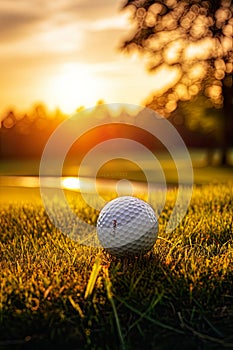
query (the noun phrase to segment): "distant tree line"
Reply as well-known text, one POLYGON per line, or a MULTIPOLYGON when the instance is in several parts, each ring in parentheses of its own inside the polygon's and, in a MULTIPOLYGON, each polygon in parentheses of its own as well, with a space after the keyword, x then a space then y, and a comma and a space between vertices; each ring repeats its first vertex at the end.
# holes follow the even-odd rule
POLYGON ((53 112, 49 112, 44 104, 37 104, 29 111, 25 113, 20 113, 12 109, 11 109, 3 116, 0 131, 0 157, 5 158, 12 157, 10 158, 31 157, 40 157, 47 141, 52 133, 56 128, 66 117, 59 109, 53 112))
MULTIPOLYGON (((58 110, 49 113, 46 106, 42 104, 37 104, 31 110, 26 113, 18 113, 13 110, 9 110, 2 119, 2 124, 0 130, 0 159, 13 158, 11 159, 30 158, 39 159, 48 140, 53 132, 68 116, 58 110)), ((208 157, 206 161, 210 162, 214 151, 221 143, 218 134, 218 123, 220 111, 213 109, 204 96, 199 95, 196 102, 191 101, 180 103, 179 107, 171 113, 168 119, 176 128, 188 147, 195 147, 206 148, 208 157), (205 113, 205 124, 203 124, 203 113, 205 113)), ((146 132, 131 126, 110 125, 97 128, 89 131, 73 144, 69 152, 68 156, 80 159, 99 142, 116 137, 130 138, 139 142, 149 148, 151 151, 164 149, 163 145, 151 135, 146 132)), ((233 142, 230 142, 229 147, 233 147, 233 142)), ((160 102, 162 104, 162 96, 160 102)))

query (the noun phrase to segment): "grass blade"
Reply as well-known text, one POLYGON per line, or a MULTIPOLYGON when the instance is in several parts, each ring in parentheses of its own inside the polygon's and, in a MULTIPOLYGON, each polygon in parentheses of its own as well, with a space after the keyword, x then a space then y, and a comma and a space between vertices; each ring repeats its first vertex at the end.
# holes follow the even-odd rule
POLYGON ((154 319, 147 315, 141 312, 132 306, 130 305, 120 298, 117 297, 118 300, 130 310, 137 314, 141 317, 148 320, 149 321, 153 323, 162 328, 173 331, 174 332, 180 334, 184 334, 184 331, 177 329, 169 325, 163 323, 159 321, 154 319))
POLYGON ((116 325, 119 337, 121 344, 121 346, 123 350, 126 349, 126 348, 123 335, 121 329, 120 322, 115 304, 113 297, 112 289, 112 285, 111 281, 109 277, 108 269, 109 268, 105 267, 103 269, 104 272, 105 282, 107 293, 107 297, 111 304, 113 311, 116 323, 116 325))
POLYGON ((99 272, 101 268, 101 260, 99 256, 98 255, 93 266, 91 274, 88 281, 87 287, 85 292, 84 299, 86 299, 91 296, 97 279, 99 272))
POLYGON ((79 314, 81 318, 84 318, 84 315, 81 308, 78 303, 75 302, 71 296, 68 297, 68 298, 70 302, 73 307, 79 314))

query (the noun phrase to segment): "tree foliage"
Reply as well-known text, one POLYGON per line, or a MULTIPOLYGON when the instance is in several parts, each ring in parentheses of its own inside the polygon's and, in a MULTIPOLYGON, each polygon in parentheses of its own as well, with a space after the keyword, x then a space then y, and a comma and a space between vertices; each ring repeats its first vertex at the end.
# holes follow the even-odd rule
POLYGON ((165 97, 157 101, 158 106, 164 106, 164 114, 172 112, 176 107, 178 100, 188 100, 199 93, 204 87, 206 95, 210 97, 216 107, 220 107, 223 103, 222 90, 222 81, 228 75, 232 74, 232 36, 233 20, 232 16, 233 6, 230 0, 214 1, 185 1, 167 0, 163 1, 141 0, 128 0, 124 7, 128 7, 131 11, 133 21, 136 26, 132 37, 124 42, 123 47, 131 50, 136 48, 145 54, 147 59, 147 68, 151 71, 161 68, 162 65, 173 69, 177 68, 177 76, 174 82, 173 94, 169 94, 166 102, 165 97), (202 84, 205 79, 204 86, 202 84))
POLYGON ((223 111, 226 119, 230 118, 232 106, 232 91, 232 65, 233 55, 232 51, 233 11, 233 5, 231 0, 210 1, 188 0, 166 0, 162 1, 150 0, 127 0, 123 6, 129 10, 131 14, 132 27, 131 36, 124 41, 122 49, 130 52, 134 50, 143 54, 148 70, 155 73, 162 69, 168 73, 173 74, 174 78, 171 84, 152 96, 146 105, 156 110, 165 116, 169 116, 177 108, 179 101, 190 101, 201 93, 208 97, 213 107, 223 111))

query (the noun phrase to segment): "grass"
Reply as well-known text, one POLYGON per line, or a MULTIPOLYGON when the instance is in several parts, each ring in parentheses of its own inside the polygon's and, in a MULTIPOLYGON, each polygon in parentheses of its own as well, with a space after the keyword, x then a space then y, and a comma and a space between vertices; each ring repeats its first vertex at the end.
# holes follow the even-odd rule
MULTIPOLYGON (((176 196, 176 189, 168 191, 165 207, 159 219, 159 236, 152 252, 140 257, 120 259, 111 256, 101 249, 97 248, 82 246, 57 230, 50 221, 39 199, 34 201, 0 202, 0 227, 1 231, 0 254, 0 349, 42 348, 54 346, 61 348, 65 346, 71 349, 179 349, 183 347, 191 349, 208 349, 233 348, 233 184, 229 183, 194 187, 193 196, 187 214, 179 226, 171 233, 166 233, 165 226, 173 207, 176 196)), ((70 200, 74 208, 86 220, 90 220, 94 226, 99 214, 84 205, 76 193, 70 200)))

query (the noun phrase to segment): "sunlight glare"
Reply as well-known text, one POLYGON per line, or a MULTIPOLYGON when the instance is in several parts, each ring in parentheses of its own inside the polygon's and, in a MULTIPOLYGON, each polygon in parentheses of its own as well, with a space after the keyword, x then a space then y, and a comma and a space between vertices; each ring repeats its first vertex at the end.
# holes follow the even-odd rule
POLYGON ((62 186, 64 189, 75 190, 79 190, 80 188, 80 182, 79 178, 75 177, 67 177, 63 179, 62 180, 62 186))
POLYGON ((204 62, 198 62, 194 64, 193 64, 188 72, 188 77, 193 81, 199 80, 200 79, 204 77, 207 71, 208 67, 208 65, 204 62))
POLYGON ((164 56, 165 60, 167 63, 172 65, 173 64, 179 62, 181 52, 184 46, 184 42, 183 40, 179 40, 167 46, 166 50, 165 48, 164 56))
POLYGON ((167 91, 170 87, 175 85, 176 83, 180 78, 182 74, 182 72, 179 66, 180 65, 174 65, 170 67, 170 66, 166 64, 162 64, 156 71, 154 75, 155 81, 162 82, 162 84, 158 84, 158 87, 153 91, 156 92, 160 92, 161 94, 165 91, 167 91))
POLYGON ((213 42, 210 38, 206 38, 193 43, 191 43, 189 44, 184 51, 184 56, 185 60, 189 60, 206 59, 210 57, 213 49, 213 42))
POLYGON ((70 63, 62 65, 60 72, 52 79, 49 89, 49 99, 50 105, 57 106, 67 113, 71 113, 76 111, 78 107, 82 105, 89 106, 93 106, 96 102, 101 96, 101 85, 100 81, 95 78, 94 73, 89 70, 87 65, 82 65, 74 63, 70 63))

